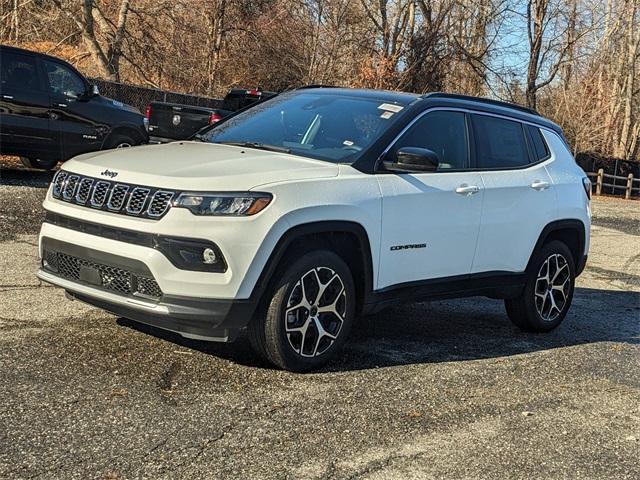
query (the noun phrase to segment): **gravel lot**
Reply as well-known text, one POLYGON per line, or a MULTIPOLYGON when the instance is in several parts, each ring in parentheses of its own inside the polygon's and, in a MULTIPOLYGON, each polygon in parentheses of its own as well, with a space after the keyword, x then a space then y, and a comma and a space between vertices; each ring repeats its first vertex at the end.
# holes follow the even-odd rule
POLYGON ((593 201, 594 223, 589 265, 579 281, 572 309, 562 326, 548 335, 525 334, 512 326, 504 315, 502 302, 479 298, 399 306, 360 321, 343 355, 322 372, 298 375, 270 369, 253 357, 245 338, 230 346, 195 342, 130 322, 65 298, 61 290, 39 283, 34 274, 38 266, 36 236, 43 213, 40 206, 50 174, 0 169, 0 416, 0 478, 254 478, 401 479, 424 478, 640 478, 640 202, 600 199, 593 201))

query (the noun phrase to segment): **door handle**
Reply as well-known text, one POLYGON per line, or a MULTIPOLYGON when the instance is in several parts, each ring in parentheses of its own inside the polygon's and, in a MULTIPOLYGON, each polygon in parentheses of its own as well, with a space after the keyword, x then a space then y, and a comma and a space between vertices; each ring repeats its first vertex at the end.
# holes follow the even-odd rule
POLYGON ((465 183, 457 187, 455 190, 456 193, 464 195, 472 195, 479 192, 479 187, 474 185, 469 185, 465 183))
POLYGON ((9 100, 11 100, 15 98, 11 95, 2 95, 2 98, 9 100))
POLYGON ((539 191, 547 189, 550 185, 549 182, 538 180, 536 180, 531 183, 530 187, 534 189, 539 191))
POLYGON ((64 108, 68 107, 68 105, 63 103, 58 103, 57 106, 60 107, 64 108))

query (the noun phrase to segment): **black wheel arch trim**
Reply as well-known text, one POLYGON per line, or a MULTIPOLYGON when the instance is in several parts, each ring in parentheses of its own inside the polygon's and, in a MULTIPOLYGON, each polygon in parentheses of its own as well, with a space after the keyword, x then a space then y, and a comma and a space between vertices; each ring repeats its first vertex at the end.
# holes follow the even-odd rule
POLYGON ((564 230, 574 230, 578 236, 578 256, 574 258, 576 277, 582 273, 586 264, 587 255, 584 253, 586 238, 586 227, 582 220, 576 219, 563 219, 550 222, 545 226, 540 234, 536 243, 530 255, 526 271, 529 271, 530 266, 535 254, 540 250, 552 233, 564 230))
POLYGON ((294 226, 287 230, 279 239, 271 253, 252 291, 250 298, 255 301, 259 301, 268 288, 275 272, 283 258, 285 253, 294 241, 305 236, 316 234, 345 233, 352 234, 357 238, 361 252, 364 278, 365 282, 363 303, 367 303, 373 291, 373 262, 369 237, 364 227, 359 223, 352 221, 318 221, 294 226))

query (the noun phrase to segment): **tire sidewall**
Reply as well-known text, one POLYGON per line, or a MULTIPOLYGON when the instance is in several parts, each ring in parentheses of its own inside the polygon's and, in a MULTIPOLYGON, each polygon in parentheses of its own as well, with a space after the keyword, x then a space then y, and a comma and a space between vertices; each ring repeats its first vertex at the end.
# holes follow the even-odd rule
MULTIPOLYGON (((124 144, 128 144, 128 146, 134 146, 138 144, 133 138, 128 135, 121 134, 117 134, 111 139, 107 143, 106 149, 114 149, 118 148, 118 145, 124 144)), ((128 148, 127 146, 122 148, 128 148)))
POLYGON ((354 282, 349 267, 338 255, 328 250, 319 250, 304 254, 293 262, 283 272, 273 291, 275 292, 272 298, 267 314, 267 335, 274 340, 273 344, 276 348, 276 352, 269 352, 277 363, 288 369, 296 371, 306 371, 317 368, 332 358, 343 346, 349 334, 355 315, 355 309, 356 295, 354 282), (303 357, 294 351, 288 340, 285 327, 285 313, 288 299, 293 289, 300 278, 311 269, 324 267, 330 268, 340 276, 346 291, 346 311, 343 324, 337 338, 329 348, 319 356, 311 358, 303 357))

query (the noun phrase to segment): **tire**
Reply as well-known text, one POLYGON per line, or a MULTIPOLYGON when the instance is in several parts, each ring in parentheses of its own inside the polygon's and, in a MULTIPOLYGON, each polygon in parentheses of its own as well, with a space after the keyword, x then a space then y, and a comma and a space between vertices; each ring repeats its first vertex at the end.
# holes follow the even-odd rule
POLYGON ((126 148, 140 144, 136 141, 130 136, 125 134, 116 134, 108 139, 105 143, 105 149, 126 148))
POLYGON ((315 369, 326 363, 340 350, 349 334, 355 314, 356 292, 351 272, 345 262, 334 252, 327 250, 316 250, 295 256, 275 273, 276 282, 268 294, 266 314, 256 316, 248 327, 249 340, 257 354, 282 369, 299 372, 315 369))
POLYGON ((47 171, 53 169, 57 164, 59 160, 48 160, 36 159, 24 157, 19 157, 23 165, 28 168, 47 170, 47 171))
POLYGON ((566 316, 571 304, 575 286, 575 263, 570 250, 563 242, 555 240, 544 245, 534 256, 528 269, 525 287, 521 295, 517 298, 505 300, 506 311, 511 321, 523 330, 535 332, 547 332, 556 328, 566 316))

